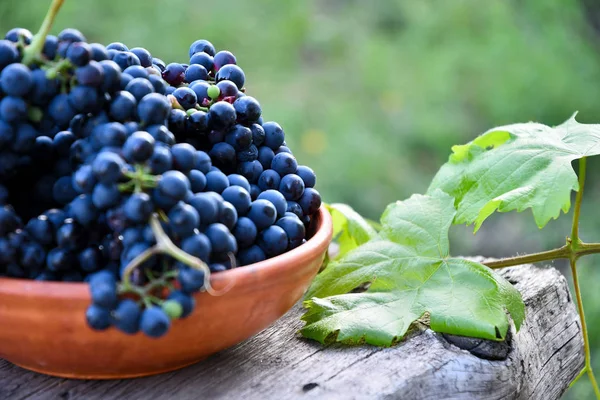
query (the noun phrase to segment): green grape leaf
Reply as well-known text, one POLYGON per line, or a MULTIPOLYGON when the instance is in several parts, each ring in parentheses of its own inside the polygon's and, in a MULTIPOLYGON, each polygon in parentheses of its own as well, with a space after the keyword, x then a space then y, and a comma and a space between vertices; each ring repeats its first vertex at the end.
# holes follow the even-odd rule
POLYGON ((305 305, 308 309, 302 318, 306 323, 301 332, 304 336, 324 343, 334 337, 338 341, 348 343, 364 342, 375 345, 386 346, 403 337, 411 324, 429 313, 431 329, 440 332, 497 340, 504 338, 509 328, 508 311, 518 329, 523 321, 525 310, 520 294, 511 284, 488 268, 476 262, 449 256, 448 231, 455 215, 454 198, 437 189, 429 195, 414 195, 406 201, 390 204, 381 218, 382 230, 379 237, 360 246, 333 262, 316 278, 307 294, 305 305), (366 282, 370 284, 364 293, 348 293, 366 282))
POLYGON ((600 125, 579 124, 573 115, 568 121, 554 128, 536 123, 515 124, 492 129, 465 145, 454 146, 448 162, 440 169, 429 188, 429 192, 439 188, 456 198, 457 212, 454 223, 475 224, 475 232, 479 229, 484 220, 494 212, 522 211, 531 207, 537 225, 542 228, 551 220, 559 217, 561 210, 566 214, 570 207, 571 190, 579 190, 577 176, 572 167, 571 162, 586 156, 600 155, 600 125))
POLYGON ((353 209, 349 205, 336 203, 326 206, 332 217, 333 225, 333 235, 334 239, 339 246, 338 252, 335 257, 341 257, 351 250, 368 241, 376 237, 377 233, 372 224, 361 216, 353 209))

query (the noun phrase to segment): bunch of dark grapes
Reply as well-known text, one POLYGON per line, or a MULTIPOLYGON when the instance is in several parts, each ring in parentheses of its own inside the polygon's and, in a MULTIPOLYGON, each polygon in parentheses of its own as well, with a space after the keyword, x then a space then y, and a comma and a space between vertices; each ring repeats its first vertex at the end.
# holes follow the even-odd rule
POLYGON ((321 202, 312 169, 299 165, 286 143, 284 132, 279 123, 263 121, 260 103, 246 93, 246 77, 232 52, 216 50, 210 42, 201 39, 191 44, 188 64, 163 62, 142 48, 129 48, 120 42, 103 45, 88 42, 76 29, 65 29, 57 36, 33 34, 24 28, 11 29, 0 44, 0 276, 48 281, 89 281, 92 301, 86 315, 90 327, 101 331, 111 326, 130 334, 140 331, 155 338, 166 333, 173 319, 187 317, 194 309, 194 292, 211 290, 208 275, 269 259, 300 246, 307 240, 307 229, 321 202))

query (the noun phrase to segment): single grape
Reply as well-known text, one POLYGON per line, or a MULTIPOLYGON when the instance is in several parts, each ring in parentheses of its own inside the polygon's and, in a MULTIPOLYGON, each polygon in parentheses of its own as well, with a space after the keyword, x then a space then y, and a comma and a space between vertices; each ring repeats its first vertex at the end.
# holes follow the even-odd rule
POLYGON ((297 175, 293 174, 289 174, 282 177, 280 184, 279 191, 285 196, 286 200, 293 201, 298 201, 302 196, 305 189, 303 180, 297 175))
POLYGON ((117 307, 111 314, 111 321, 114 326, 121 331, 128 334, 134 334, 138 332, 140 328, 140 320, 142 312, 138 304, 134 301, 130 299, 124 299, 119 302, 117 307))
POLYGON ((262 199, 258 199, 253 201, 247 214, 247 217, 251 219, 255 224, 259 231, 264 229, 274 224, 277 218, 277 210, 274 205, 270 201, 262 199))
POLYGON ((153 305, 152 307, 145 309, 142 313, 140 321, 140 330, 150 337, 157 338, 163 336, 167 332, 170 327, 170 320, 166 313, 159 307, 153 305))

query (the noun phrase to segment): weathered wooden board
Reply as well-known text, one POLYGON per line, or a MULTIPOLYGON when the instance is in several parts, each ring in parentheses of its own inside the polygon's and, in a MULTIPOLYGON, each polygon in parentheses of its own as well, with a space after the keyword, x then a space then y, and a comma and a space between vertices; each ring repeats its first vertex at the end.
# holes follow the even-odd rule
POLYGON ((583 344, 579 318, 569 293, 565 278, 555 269, 520 266, 501 271, 522 293, 527 306, 527 319, 521 330, 513 336, 512 347, 505 360, 493 361, 482 359, 449 343, 443 336, 427 330, 392 348, 325 346, 300 338, 296 332, 303 324, 298 320, 302 310, 298 305, 271 327, 236 347, 220 353, 198 364, 179 371, 152 377, 119 381, 81 381, 53 378, 26 371, 0 359, 0 399, 217 399, 359 399, 368 398, 403 399, 539 399, 550 400, 559 398, 584 365, 583 344))

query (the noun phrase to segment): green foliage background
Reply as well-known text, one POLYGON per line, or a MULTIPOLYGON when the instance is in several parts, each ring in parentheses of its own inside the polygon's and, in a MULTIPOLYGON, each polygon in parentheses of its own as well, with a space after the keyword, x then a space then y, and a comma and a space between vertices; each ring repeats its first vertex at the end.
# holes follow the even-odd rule
MULTIPOLYGON (((590 23, 594 12, 575 0, 482 1, 318 0, 289 1, 269 0, 221 0, 217 2, 181 0, 68 0, 56 23, 55 34, 62 27, 77 27, 91 40, 106 44, 120 40, 131 47, 143 46, 165 61, 186 62, 189 43, 198 38, 209 38, 219 49, 226 48, 235 53, 247 76, 247 90, 261 102, 266 118, 280 122, 299 161, 316 169, 319 188, 328 202, 347 202, 368 217, 377 218, 389 202, 425 191, 436 170, 446 160, 451 145, 468 141, 488 128, 509 123, 534 120, 550 125, 562 122, 578 109, 580 122, 600 122, 600 37, 590 23)), ((453 253, 498 256, 559 246, 570 229, 568 219, 551 223, 545 231, 538 232, 529 211, 526 216, 504 215, 489 219, 475 238, 465 228, 455 228, 453 253)), ((0 5, 0 32, 16 26, 37 28, 49 2, 40 0, 1 0, 0 5)), ((582 264, 584 298, 596 354, 595 367, 600 372, 600 293, 593 287, 600 274, 593 261, 582 264)), ((600 185, 591 182, 584 208, 583 239, 600 241, 600 216, 594 204, 600 190, 600 185)), ((590 398, 589 385, 579 384, 567 394, 567 398, 590 398)), ((600 162, 591 161, 590 181, 600 172, 600 162)))

